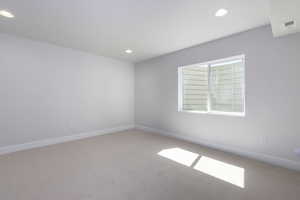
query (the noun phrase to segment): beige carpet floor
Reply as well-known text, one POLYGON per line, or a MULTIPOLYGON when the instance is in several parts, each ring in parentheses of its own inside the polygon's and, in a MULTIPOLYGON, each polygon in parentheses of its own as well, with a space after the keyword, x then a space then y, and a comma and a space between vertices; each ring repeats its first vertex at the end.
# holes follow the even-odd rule
POLYGON ((300 200, 300 173, 219 151, 214 150, 194 144, 163 136, 133 130, 124 132, 102 136, 40 148, 0 156, 0 200, 7 200, 300 200))

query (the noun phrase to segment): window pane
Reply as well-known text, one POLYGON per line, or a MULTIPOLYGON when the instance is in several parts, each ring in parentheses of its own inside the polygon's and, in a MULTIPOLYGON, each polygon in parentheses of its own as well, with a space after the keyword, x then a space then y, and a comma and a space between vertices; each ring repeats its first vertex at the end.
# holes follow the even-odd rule
POLYGON ((184 67, 182 70, 182 74, 183 90, 182 101, 183 105, 182 106, 183 110, 200 111, 207 111, 208 91, 208 66, 203 65, 205 66, 198 66, 184 67))
POLYGON ((244 111, 244 64, 242 60, 238 60, 234 62, 219 64, 211 65, 210 78, 210 96, 211 100, 210 105, 212 111, 229 112, 236 112, 243 113, 244 111))

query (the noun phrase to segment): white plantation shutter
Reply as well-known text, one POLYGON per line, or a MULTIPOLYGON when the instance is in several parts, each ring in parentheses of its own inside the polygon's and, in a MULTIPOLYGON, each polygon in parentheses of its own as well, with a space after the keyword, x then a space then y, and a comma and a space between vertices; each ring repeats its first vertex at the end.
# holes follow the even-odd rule
POLYGON ((183 93, 183 97, 182 101, 184 110, 201 111, 207 111, 208 91, 208 67, 209 66, 206 65, 202 66, 195 66, 187 67, 182 69, 183 93))
POLYGON ((243 60, 235 60, 228 62, 215 64, 210 66, 210 107, 211 111, 229 112, 238 113, 244 113, 244 65, 243 60))
POLYGON ((216 61, 208 62, 204 64, 198 64, 179 68, 179 111, 192 111, 209 113, 222 114, 230 113, 231 114, 244 115, 245 111, 245 73, 244 56, 239 56, 231 58, 216 61))

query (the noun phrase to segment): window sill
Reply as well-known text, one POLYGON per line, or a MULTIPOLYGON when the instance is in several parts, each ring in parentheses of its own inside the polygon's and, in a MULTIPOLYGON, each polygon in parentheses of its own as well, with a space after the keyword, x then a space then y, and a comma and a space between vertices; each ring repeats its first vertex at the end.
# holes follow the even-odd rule
POLYGON ((178 112, 186 113, 197 114, 203 114, 216 115, 231 116, 241 117, 245 117, 245 113, 232 112, 228 112, 212 111, 207 112, 203 111, 199 111, 185 110, 178 110, 178 112))

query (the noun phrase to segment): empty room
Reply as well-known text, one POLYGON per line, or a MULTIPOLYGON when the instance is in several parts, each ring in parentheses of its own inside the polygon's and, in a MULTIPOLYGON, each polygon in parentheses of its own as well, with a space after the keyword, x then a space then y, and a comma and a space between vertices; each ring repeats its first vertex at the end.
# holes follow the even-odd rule
POLYGON ((0 0, 0 200, 300 200, 300 194, 300 39, 300 0, 70 0, 0 0))

